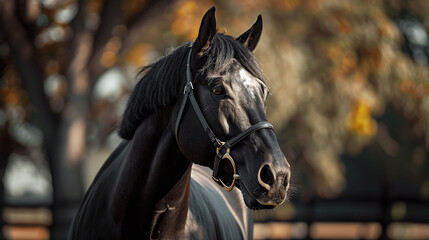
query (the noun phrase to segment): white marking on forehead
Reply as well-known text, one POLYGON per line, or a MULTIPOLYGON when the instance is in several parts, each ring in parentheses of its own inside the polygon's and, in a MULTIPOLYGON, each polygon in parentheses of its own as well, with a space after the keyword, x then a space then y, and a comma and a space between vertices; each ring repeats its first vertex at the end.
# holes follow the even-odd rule
POLYGON ((244 69, 240 69, 239 71, 239 75, 242 81, 241 81, 245 89, 251 98, 255 100, 256 98, 255 93, 258 86, 258 81, 255 81, 255 79, 249 72, 244 69))

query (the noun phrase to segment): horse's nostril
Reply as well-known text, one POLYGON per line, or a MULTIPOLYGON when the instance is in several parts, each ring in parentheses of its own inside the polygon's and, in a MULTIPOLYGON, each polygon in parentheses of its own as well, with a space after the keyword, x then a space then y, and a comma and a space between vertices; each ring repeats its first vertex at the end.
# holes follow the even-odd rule
POLYGON ((287 187, 289 183, 289 179, 287 174, 286 176, 283 180, 283 187, 286 188, 287 188, 287 187))
POLYGON ((274 176, 269 165, 264 165, 260 172, 260 179, 266 184, 270 186, 272 186, 274 182, 274 176))

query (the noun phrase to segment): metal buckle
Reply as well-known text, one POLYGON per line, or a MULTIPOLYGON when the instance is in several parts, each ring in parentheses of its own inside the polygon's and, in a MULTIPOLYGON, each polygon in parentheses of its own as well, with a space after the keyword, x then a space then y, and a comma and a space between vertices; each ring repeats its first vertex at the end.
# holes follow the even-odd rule
POLYGON ((194 87, 192 83, 193 82, 189 82, 185 85, 184 90, 184 92, 182 93, 186 94, 190 92, 190 91, 194 89, 194 87))

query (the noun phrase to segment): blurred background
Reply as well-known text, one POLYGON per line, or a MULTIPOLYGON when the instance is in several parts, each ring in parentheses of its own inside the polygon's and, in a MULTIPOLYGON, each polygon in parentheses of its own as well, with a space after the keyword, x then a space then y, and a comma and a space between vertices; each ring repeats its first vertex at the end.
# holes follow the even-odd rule
POLYGON ((0 239, 63 239, 79 202, 101 164, 120 141, 115 131, 129 94, 137 80, 136 75, 139 69, 165 55, 167 50, 195 39, 201 19, 208 8, 215 4, 218 30, 237 37, 252 25, 259 13, 263 15, 264 31, 255 53, 267 75, 272 92, 267 111, 282 147, 292 167, 293 185, 291 200, 273 211, 255 212, 255 239, 429 239, 429 1, 373 0, 273 0, 269 1, 247 0, 238 1, 210 0, 0 0, 0 173, 2 181, 0 185, 0 239))

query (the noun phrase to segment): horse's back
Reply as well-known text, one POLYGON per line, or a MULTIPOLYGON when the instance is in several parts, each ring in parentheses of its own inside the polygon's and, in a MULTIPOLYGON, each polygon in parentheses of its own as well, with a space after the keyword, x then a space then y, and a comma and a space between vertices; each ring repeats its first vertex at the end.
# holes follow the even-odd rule
POLYGON ((229 192, 215 183, 211 178, 211 169, 197 165, 193 165, 190 188, 188 216, 185 233, 189 239, 252 239, 253 235, 253 224, 250 210, 244 204, 240 191, 235 188, 229 192))

